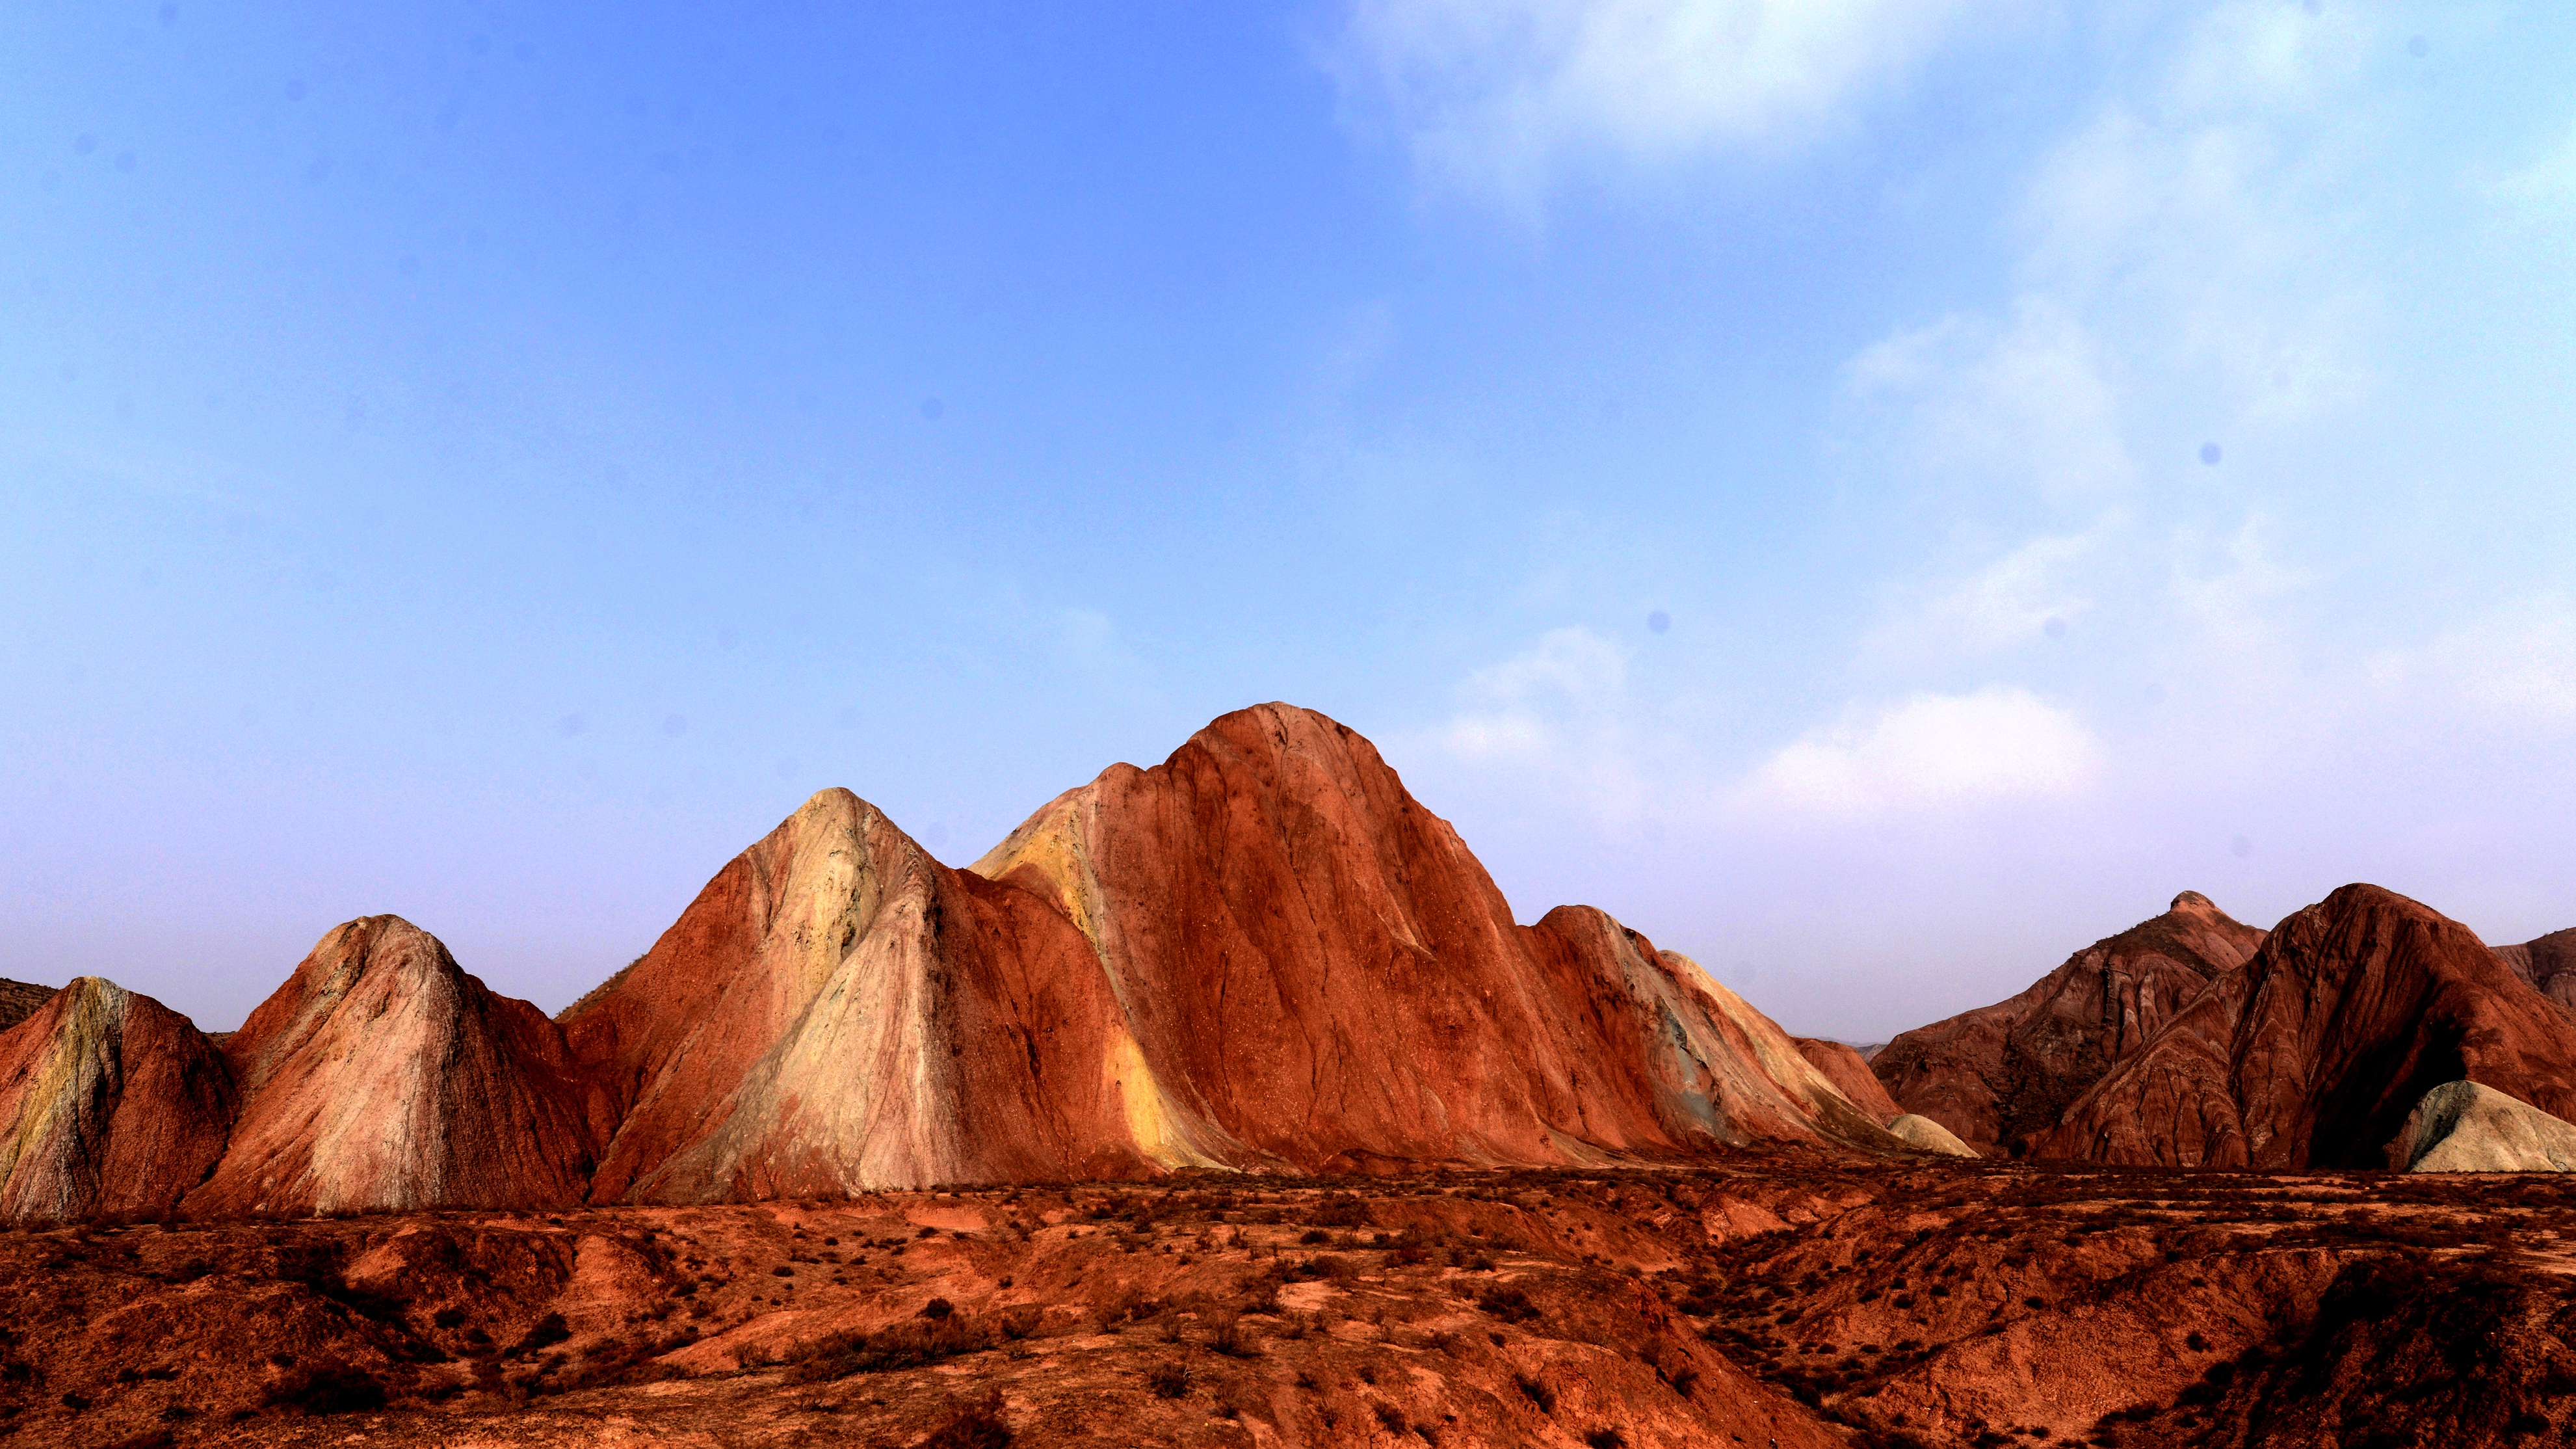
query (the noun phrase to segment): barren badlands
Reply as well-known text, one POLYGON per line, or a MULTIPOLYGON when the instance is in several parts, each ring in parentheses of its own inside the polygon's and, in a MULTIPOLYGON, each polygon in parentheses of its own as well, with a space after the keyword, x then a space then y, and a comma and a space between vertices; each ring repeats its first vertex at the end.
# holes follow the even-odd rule
POLYGON ((486 990, 420 925, 380 914, 334 926, 239 1031, 219 1035, 97 977, 0 995, 0 1438, 43 1445, 1212 1445, 2487 1446, 2576 1440, 2575 933, 2493 948, 2424 903, 2355 883, 2263 930, 2194 893, 2072 955, 2019 996, 1906 1033, 1873 1054, 1788 1034, 1689 960, 1593 908, 1563 905, 1523 926, 1461 841, 1354 732, 1314 713, 1276 704, 1222 717, 1153 769, 1121 765, 1049 803, 968 870, 941 865, 856 795, 827 790, 723 868, 649 952, 556 1018, 486 990))

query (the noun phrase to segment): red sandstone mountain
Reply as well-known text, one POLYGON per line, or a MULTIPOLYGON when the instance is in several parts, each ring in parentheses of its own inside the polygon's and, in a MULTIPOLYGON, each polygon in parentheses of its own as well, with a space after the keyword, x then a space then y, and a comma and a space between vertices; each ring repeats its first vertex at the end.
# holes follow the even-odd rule
POLYGON ((723 869, 649 953, 554 1021, 466 975, 436 938, 391 915, 335 927, 219 1051, 178 1017, 102 982, 84 982, 5 1036, 8 1212, 21 1217, 169 1207, 204 1216, 812 1197, 945 1183, 1146 1176, 1182 1167, 1349 1172, 1445 1165, 1585 1165, 1668 1160, 1716 1145, 1779 1141, 1911 1152, 1879 1124, 1894 1110, 1846 1048, 1823 1051, 1821 1071, 1792 1038, 1691 962, 1589 907, 1561 907, 1525 928, 1449 825, 1418 805, 1366 740, 1320 715, 1274 704, 1220 718, 1152 770, 1120 765, 1046 806, 968 873, 942 866, 855 795, 827 790, 723 869))
POLYGON ((1874 1055, 1870 1067, 1902 1110, 1930 1117, 1986 1156, 2018 1150, 2028 1137, 2054 1128, 2065 1110, 2123 1057, 2141 1047, 2215 979, 2249 959, 2265 934, 2231 919, 2199 892, 2185 891, 2174 899, 2167 912, 2084 949, 2012 999, 1901 1034, 1874 1055))
POLYGON ((1122 765, 1051 803, 968 873, 948 869, 846 790, 822 793, 719 873, 649 953, 560 1018, 618 1128, 591 1186, 592 1201, 716 1201, 961 1182, 1137 1176, 1183 1167, 1350 1171, 1437 1164, 1571 1163, 1672 1155, 1719 1142, 1828 1141, 1904 1150, 1807 1063, 1779 1029, 1692 965, 1590 908, 1562 908, 1523 928, 1452 830, 1419 806, 1365 740, 1318 714, 1269 705, 1220 719, 1151 771, 1122 765))
POLYGON ((224 1045, 242 1095, 241 1112, 219 1166, 185 1201, 199 1215, 573 1205, 581 1200, 596 1146, 584 1092, 556 1025, 526 1002, 498 996, 460 969, 441 942, 396 916, 374 916, 335 927, 224 1045))
POLYGON ((621 1124, 590 1189, 594 1201, 701 1201, 836 1195, 872 1187, 1027 1178, 1110 1177, 1137 1172, 1152 1102, 1123 1094, 1115 1002, 1081 934, 1039 898, 938 864, 873 808, 843 789, 823 792, 722 870, 647 955, 563 1014, 565 1027, 621 1124))
POLYGON ((1856 1047, 1837 1041, 1800 1037, 1792 1039, 1801 1054, 1857 1107, 1883 1124, 1904 1113, 1872 1072, 1868 1059, 1856 1047))
POLYGON ((2437 1085, 2465 1078, 2564 1119, 2576 1115, 2576 1023, 2514 973, 2467 928, 2391 891, 2357 883, 2283 920, 2243 966, 2226 974, 2171 1019, 2150 1043, 2126 1056, 2033 1144, 2036 1155, 2117 1163, 2269 1168, 2377 1166, 2421 1098, 2437 1085))
POLYGON ((204 1177, 223 1149, 236 1098, 222 1055, 180 1015, 99 978, 82 977, 56 993, 40 1009, 0 1035, 0 1221, 37 1221, 164 1211, 204 1177))
POLYGON ((4 1032, 25 1019, 46 1004, 55 994, 55 988, 0 978, 0 1032, 4 1032))
POLYGON ((2576 1012, 2576 927, 2542 936, 2526 943, 2496 947, 2494 951, 2519 978, 2559 1004, 2576 1012))
POLYGON ((1113 1059, 1137 1149, 1155 1163, 1348 1171, 1431 1164, 1552 1164, 1667 1155, 1705 1144, 1827 1140, 1887 1149, 1896 1144, 1800 1055, 1788 1036, 1695 965, 1589 907, 1561 907, 1525 928, 1452 828, 1416 802, 1366 739, 1319 714, 1274 703, 1220 717, 1152 770, 1121 764, 1045 806, 972 868, 1053 902, 1085 938, 1118 1006, 1113 1059))

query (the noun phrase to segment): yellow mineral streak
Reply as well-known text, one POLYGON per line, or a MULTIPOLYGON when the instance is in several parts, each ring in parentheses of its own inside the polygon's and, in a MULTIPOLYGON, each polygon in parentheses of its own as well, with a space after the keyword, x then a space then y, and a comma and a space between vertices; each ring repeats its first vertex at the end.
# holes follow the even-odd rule
POLYGON ((82 1186, 75 1177, 79 1165, 98 1144, 82 1142, 81 1109, 94 1098, 112 1042, 130 995, 102 978, 84 977, 71 982, 63 1023, 19 1098, 17 1115, 0 1144, 0 1217, 68 1217, 82 1210, 82 1186))
POLYGON ((1133 1037, 1121 1026, 1116 1032, 1104 1061, 1104 1078, 1118 1091, 1131 1137, 1141 1155, 1167 1169, 1187 1167, 1230 1169, 1233 1165, 1204 1153, 1193 1142, 1189 1116, 1169 1101, 1133 1037))
POLYGON ((1801 1106, 1813 1110, 1821 1098, 1828 1097, 1848 1102, 1839 1089, 1801 1054, 1785 1032, 1731 989, 1715 980, 1698 962, 1675 951, 1659 953, 1685 984, 1705 994, 1723 1015, 1733 1022, 1753 1045, 1758 1067, 1775 1083, 1798 1099, 1801 1106))

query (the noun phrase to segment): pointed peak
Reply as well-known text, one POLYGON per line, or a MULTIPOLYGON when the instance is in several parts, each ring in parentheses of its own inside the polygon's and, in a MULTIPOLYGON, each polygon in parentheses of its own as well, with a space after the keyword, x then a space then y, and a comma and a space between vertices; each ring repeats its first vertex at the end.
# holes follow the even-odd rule
POLYGON ((2216 911, 2214 901, 2202 893, 2195 890, 2184 890, 2176 895, 2169 904, 2168 911, 2180 911, 2189 910, 2201 912, 2216 911))

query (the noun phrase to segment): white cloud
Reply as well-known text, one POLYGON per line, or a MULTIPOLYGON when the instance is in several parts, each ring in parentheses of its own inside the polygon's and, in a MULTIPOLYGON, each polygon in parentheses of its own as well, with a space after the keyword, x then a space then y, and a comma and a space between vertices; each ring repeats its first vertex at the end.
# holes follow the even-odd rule
POLYGON ((1812 733, 1778 752, 1752 774, 1740 792, 1747 804, 1835 821, 1924 809, 1980 805, 1997 801, 2065 798, 2086 789, 2099 771, 2102 750, 2094 736, 2074 715, 2019 688, 1996 686, 1965 695, 1917 694, 1876 714, 1812 733))
POLYGON ((2117 519, 2109 519, 2083 534, 2042 536, 2028 540, 1972 574, 1892 612, 1864 645, 1864 657, 1898 664, 1984 653, 2040 642, 2054 631, 2061 634, 2096 606, 2085 581, 2104 537, 2116 526, 2117 519))
POLYGON ((2313 572, 2282 559, 2271 544, 2269 518, 2256 511, 2229 536, 2204 542, 2193 529, 2185 529, 2176 537, 2170 591, 2183 619, 2196 626, 2196 639, 2239 652, 2272 639, 2276 631, 2275 605, 2315 583, 2313 572))
POLYGON ((2115 496, 2132 486, 2140 473, 2122 437, 2118 400, 2104 349, 2074 314, 2050 300, 2030 296, 2017 303, 2008 321, 1963 316, 1889 336, 1848 362, 1841 381, 1847 413, 1858 439, 1878 438, 1873 454, 1921 483, 1984 487, 2000 482, 2058 504, 2080 504, 2115 496))
POLYGON ((2371 383, 2366 346, 2382 305, 2373 269, 2361 260, 2373 229, 2362 223, 2391 121, 2384 91, 2370 84, 2369 61, 2385 45, 2374 20, 2349 5, 2312 15, 2297 6, 2239 1, 2205 11, 2172 61, 2134 96, 2109 102, 2044 161, 2023 200, 2020 219, 2031 240, 2024 284, 2072 309, 2165 377, 2223 397, 2232 418, 2303 418, 2359 399, 2371 383))
POLYGON ((1426 167, 1471 188, 1525 199, 1563 162, 1591 157, 1655 162, 1748 143, 1773 144, 1848 125, 1855 102, 1925 57, 1968 7, 1957 0, 1355 0, 1335 59, 1348 99, 1384 113, 1426 167))
POLYGON ((1461 708, 1431 732, 1428 744, 1450 760, 1476 771, 1508 771, 1519 785, 1544 777, 1548 794, 1573 804, 1597 822, 1614 825, 1635 822, 1646 805, 1642 755, 1658 732, 1648 727, 1629 693, 1627 649, 1584 627, 1549 630, 1519 655, 1471 673, 1460 688, 1461 708))
POLYGON ((2418 649, 2386 651, 2369 661, 2368 676, 2386 692, 2401 691, 2428 702, 2461 706, 2484 723, 2543 733, 2558 733, 2576 725, 2576 609, 2562 592, 2550 591, 2512 602, 2418 649))

